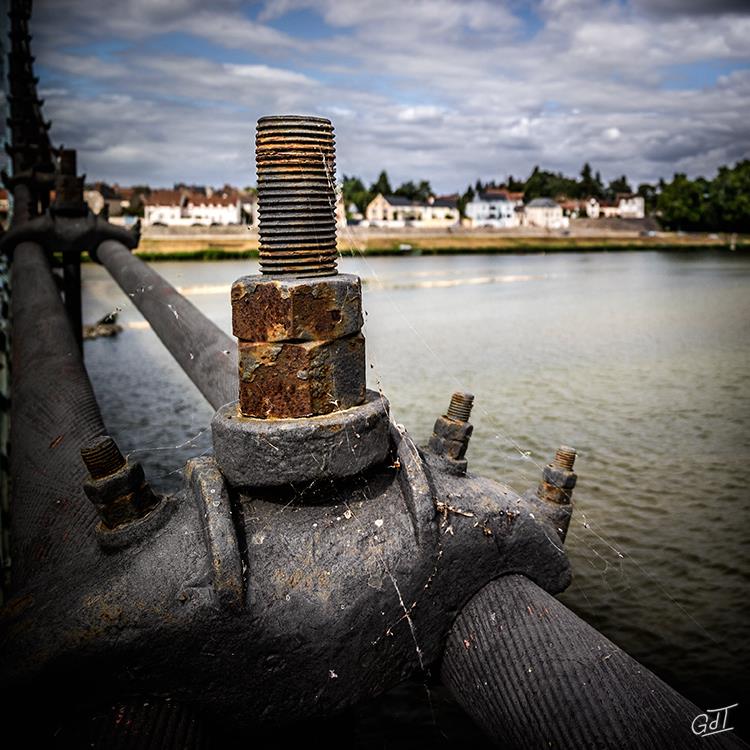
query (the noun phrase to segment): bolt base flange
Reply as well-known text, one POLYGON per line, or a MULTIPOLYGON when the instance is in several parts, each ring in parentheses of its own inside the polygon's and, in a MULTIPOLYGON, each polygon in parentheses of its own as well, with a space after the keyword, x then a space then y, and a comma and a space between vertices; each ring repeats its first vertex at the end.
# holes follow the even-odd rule
POLYGON ((387 400, 377 392, 367 390, 364 404, 352 408, 324 415, 299 419, 257 419, 242 416, 236 401, 220 408, 211 420, 215 456, 222 473, 230 485, 239 488, 273 487, 321 480, 338 479, 354 476, 384 461, 389 451, 389 412, 387 400))

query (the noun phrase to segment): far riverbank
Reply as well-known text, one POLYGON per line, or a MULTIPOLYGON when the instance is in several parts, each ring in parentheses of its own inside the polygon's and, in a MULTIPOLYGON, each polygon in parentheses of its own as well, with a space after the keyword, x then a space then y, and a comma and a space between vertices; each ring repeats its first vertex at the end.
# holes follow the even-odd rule
MULTIPOLYGON (((671 232, 613 230, 597 231, 594 227, 572 228, 564 233, 530 229, 502 230, 457 228, 424 230, 407 228, 393 229, 348 227, 339 230, 339 250, 342 255, 390 256, 406 254, 425 255, 543 253, 568 252, 642 250, 664 251, 721 248, 744 250, 750 249, 750 235, 694 234, 671 232)), ((137 254, 147 260, 207 260, 238 259, 258 256, 258 233, 252 228, 245 227, 219 228, 213 231, 197 227, 193 232, 175 232, 168 229, 148 227, 142 236, 137 254)))

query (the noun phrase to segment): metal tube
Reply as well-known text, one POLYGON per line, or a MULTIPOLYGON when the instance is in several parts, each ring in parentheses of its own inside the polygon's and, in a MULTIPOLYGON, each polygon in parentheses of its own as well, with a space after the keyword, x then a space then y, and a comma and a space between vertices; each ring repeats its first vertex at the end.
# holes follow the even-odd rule
POLYGON ((33 576, 52 569, 59 570, 62 561, 74 559, 83 563, 87 550, 95 547, 93 532, 97 519, 96 511, 81 490, 87 472, 80 456, 80 448, 105 431, 91 385, 82 362, 81 354, 43 249, 37 243, 23 242, 15 248, 12 270, 12 382, 10 474, 12 478, 11 516, 12 559, 12 587, 16 592, 33 576), (90 546, 84 543, 87 536, 92 537, 90 546))
POLYGON ((692 729, 694 719, 704 713, 537 585, 517 574, 497 579, 480 591, 461 611, 448 638, 441 671, 442 679, 468 714, 503 748, 575 748, 594 747, 604 750, 653 748, 670 749, 748 747, 730 732, 705 737, 697 736, 692 729))
POLYGON ((132 300, 177 362, 211 405, 216 409, 236 399, 238 390, 237 350, 233 340, 212 322, 147 264, 135 256, 122 244, 112 239, 101 244, 97 251, 98 260, 104 265, 121 288, 132 300))
POLYGON ((63 253, 63 285, 65 305, 73 332, 80 350, 83 346, 82 331, 81 270, 80 252, 63 253))

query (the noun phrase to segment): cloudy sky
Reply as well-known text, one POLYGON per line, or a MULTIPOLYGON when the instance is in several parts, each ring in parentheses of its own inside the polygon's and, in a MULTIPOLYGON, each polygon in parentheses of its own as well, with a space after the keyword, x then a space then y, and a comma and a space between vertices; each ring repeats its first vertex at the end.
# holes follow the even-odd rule
POLYGON ((439 192, 452 192, 475 180, 527 175, 535 164, 576 175, 586 159, 608 179, 625 172, 635 183, 678 172, 712 175, 719 165, 750 157, 750 0, 269 0, 260 3, 231 0, 35 0, 32 20, 33 46, 46 115, 53 120, 52 139, 79 150, 79 163, 91 179, 169 186, 176 181, 254 185, 253 143, 255 120, 265 114, 304 113, 330 117, 337 131, 339 174, 357 174, 371 182, 384 167, 394 181, 427 178, 439 192))

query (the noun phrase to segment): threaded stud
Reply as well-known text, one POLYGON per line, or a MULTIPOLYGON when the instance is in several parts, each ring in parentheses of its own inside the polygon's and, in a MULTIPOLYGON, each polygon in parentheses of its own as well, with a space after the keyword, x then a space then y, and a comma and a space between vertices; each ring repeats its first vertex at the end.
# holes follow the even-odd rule
POLYGON ((576 450, 568 446, 561 446, 557 451, 553 461, 553 465, 565 470, 572 471, 577 454, 576 450))
POLYGON ((474 395, 470 393, 460 392, 456 392, 452 395, 451 400, 446 416, 451 419, 462 422, 468 422, 473 405, 474 395))
POLYGON ((87 468, 92 479, 101 479, 114 473, 124 466, 126 461, 113 439, 109 436, 103 436, 93 440, 81 449, 81 456, 87 468))
POLYGON ((337 274, 335 163, 334 133, 332 123, 326 118, 287 115, 260 118, 257 124, 256 149, 261 273, 299 277, 327 276, 337 274))

